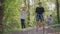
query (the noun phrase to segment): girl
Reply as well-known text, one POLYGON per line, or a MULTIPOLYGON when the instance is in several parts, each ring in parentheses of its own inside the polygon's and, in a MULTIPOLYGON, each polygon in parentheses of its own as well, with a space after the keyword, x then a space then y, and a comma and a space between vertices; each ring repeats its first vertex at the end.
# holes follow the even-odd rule
POLYGON ((25 25, 26 13, 26 7, 22 7, 22 9, 20 11, 20 15, 21 23, 22 29, 26 27, 25 25))

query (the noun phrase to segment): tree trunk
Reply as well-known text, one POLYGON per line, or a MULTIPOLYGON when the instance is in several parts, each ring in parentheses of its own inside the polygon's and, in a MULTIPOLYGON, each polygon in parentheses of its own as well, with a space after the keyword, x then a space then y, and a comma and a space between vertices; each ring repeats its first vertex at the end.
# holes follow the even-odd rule
POLYGON ((0 32, 4 33, 2 32, 4 31, 3 28, 3 22, 4 10, 4 3, 5 1, 4 0, 0 0, 0 32))
POLYGON ((60 19, 60 0, 59 1, 59 21, 60 19))
POLYGON ((30 19, 30 7, 29 2, 30 4, 29 0, 28 1, 28 26, 30 22, 29 23, 30 19))
POLYGON ((58 24, 60 22, 59 19, 59 4, 58 0, 56 0, 56 4, 57 10, 57 16, 58 24))

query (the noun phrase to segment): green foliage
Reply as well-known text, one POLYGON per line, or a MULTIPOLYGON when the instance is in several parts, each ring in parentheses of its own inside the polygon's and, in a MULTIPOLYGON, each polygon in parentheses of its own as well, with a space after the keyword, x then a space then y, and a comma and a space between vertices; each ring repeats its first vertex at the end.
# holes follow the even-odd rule
POLYGON ((6 0, 5 3, 5 10, 4 15, 5 13, 4 18, 5 30, 6 30, 10 31, 15 29, 20 28, 20 24, 19 13, 18 9, 20 6, 19 0, 6 0))
MULTIPOLYGON (((20 13, 18 9, 22 7, 23 5, 24 7, 23 3, 24 5, 24 0, 5 0, 5 10, 4 15, 5 13, 4 18, 5 31, 13 31, 19 29, 21 29, 20 17, 20 13)), ((29 23, 30 22, 28 27, 28 22, 27 24, 28 21, 26 17, 26 24, 27 29, 29 27, 34 27, 35 25, 35 10, 38 4, 39 0, 35 0, 34 7, 30 6, 30 19, 29 23)), ((41 0, 42 3, 44 8, 45 8, 45 16, 44 14, 45 17, 50 15, 52 12, 53 17, 53 21, 54 19, 53 24, 55 24, 57 23, 57 18, 56 9, 55 9, 51 11, 48 10, 49 7, 48 4, 50 2, 41 0)), ((54 0, 50 1, 53 3, 56 3, 56 1, 54 0)), ((28 8, 28 0, 26 2, 28 8)), ((25 16, 27 17, 29 16, 25 16)))

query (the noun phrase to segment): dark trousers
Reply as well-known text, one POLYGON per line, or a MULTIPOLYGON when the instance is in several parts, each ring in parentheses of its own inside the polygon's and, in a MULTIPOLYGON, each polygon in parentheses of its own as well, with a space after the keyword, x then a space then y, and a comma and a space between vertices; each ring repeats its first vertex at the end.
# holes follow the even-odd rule
POLYGON ((21 19, 21 25, 22 29, 25 28, 25 19, 21 19))

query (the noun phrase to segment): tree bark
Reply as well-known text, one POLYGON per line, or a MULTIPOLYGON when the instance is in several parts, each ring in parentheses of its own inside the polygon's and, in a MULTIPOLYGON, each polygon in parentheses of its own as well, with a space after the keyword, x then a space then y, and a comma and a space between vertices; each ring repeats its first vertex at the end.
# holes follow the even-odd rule
POLYGON ((28 26, 30 22, 29 23, 30 19, 30 7, 29 2, 30 4, 29 0, 28 1, 28 26))
POLYGON ((0 0, 0 32, 4 33, 3 32, 4 30, 3 27, 3 22, 4 10, 4 6, 5 0, 0 0))
POLYGON ((56 0, 56 4, 57 10, 57 16, 58 24, 60 22, 59 19, 59 4, 58 0, 56 0))

